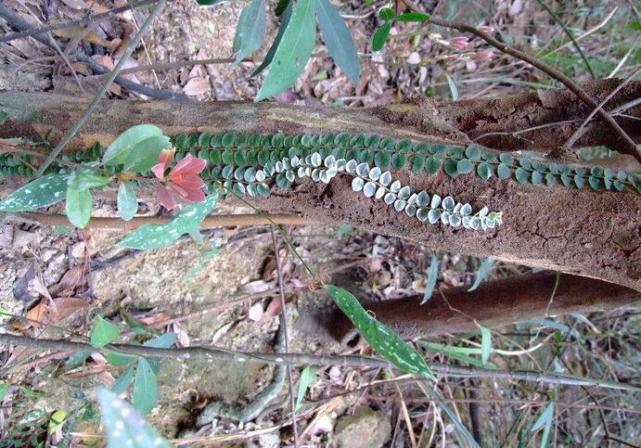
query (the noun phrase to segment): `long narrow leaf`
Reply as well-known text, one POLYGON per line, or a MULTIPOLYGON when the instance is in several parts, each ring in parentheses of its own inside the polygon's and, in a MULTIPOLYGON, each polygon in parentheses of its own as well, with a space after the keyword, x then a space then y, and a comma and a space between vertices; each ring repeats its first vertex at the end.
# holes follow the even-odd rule
POLYGON ((484 281, 488 274, 491 270, 494 264, 494 260, 491 258, 487 258, 482 262, 476 275, 475 281, 471 288, 468 289, 468 291, 473 291, 477 289, 480 284, 484 281))
POLYGON ((292 3, 293 2, 289 1, 286 6, 281 16, 281 21, 279 29, 277 34, 263 61, 254 71, 251 76, 256 76, 264 70, 271 63, 278 48, 285 32, 287 28, 292 15, 292 3))
POLYGON ((139 448, 146 448, 150 447, 161 448, 170 448, 171 446, 168 442, 159 435, 157 431, 146 422, 140 414, 125 401, 119 398, 115 393, 103 388, 99 388, 96 392, 96 396, 100 405, 102 420, 107 439, 107 448, 120 448, 124 447, 139 448))
POLYGON ((492 348, 491 331, 486 327, 481 326, 480 328, 482 337, 481 342, 481 352, 483 365, 485 366, 488 364, 491 353, 492 348))
POLYGON ((133 396, 134 406, 143 414, 147 414, 156 405, 158 398, 158 385, 156 375, 148 361, 145 358, 139 357, 133 388, 133 396))
POLYGON ((546 407, 532 427, 531 432, 536 432, 543 428, 543 432, 540 447, 545 448, 548 444, 549 439, 551 432, 554 414, 554 403, 552 400, 546 407))
POLYGON ((360 66, 357 51, 351 34, 343 18, 335 7, 329 0, 317 0, 317 12, 321 34, 330 54, 339 67, 345 72, 352 82, 357 82, 360 76, 360 66))
POLYGON ((389 328, 375 319, 364 309, 353 295, 344 289, 331 285, 325 285, 325 290, 343 312, 352 322, 357 330, 372 347, 378 353, 387 361, 401 370, 409 373, 413 373, 428 378, 434 378, 433 374, 427 365, 423 357, 410 345, 404 341, 389 328))
POLYGON ((270 65, 270 69, 255 100, 259 101, 277 95, 293 85, 305 67, 313 51, 316 40, 316 30, 314 18, 316 0, 298 0, 294 6, 291 18, 275 53, 274 58, 270 65))
POLYGON ((425 291, 424 296, 421 302, 421 305, 425 304, 429 300, 431 299, 436 283, 438 275, 439 264, 439 260, 435 254, 432 254, 430 266, 428 272, 425 291))
POLYGON ((237 47, 238 53, 234 64, 238 64, 261 46, 265 35, 266 21, 266 17, 265 0, 252 0, 249 6, 245 8, 241 14, 234 39, 234 43, 237 47))

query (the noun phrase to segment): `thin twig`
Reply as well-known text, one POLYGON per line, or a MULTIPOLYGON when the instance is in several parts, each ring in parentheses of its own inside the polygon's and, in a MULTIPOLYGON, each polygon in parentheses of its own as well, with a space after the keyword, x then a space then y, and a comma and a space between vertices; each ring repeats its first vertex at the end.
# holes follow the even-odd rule
MULTIPOLYGON (((277 272, 279 290, 281 303, 281 323, 283 334, 285 352, 289 352, 288 337, 287 317, 282 268, 277 241, 273 224, 270 228, 272 241, 274 249, 277 272)), ((299 448, 299 441, 298 430, 296 422, 296 412, 294 392, 294 388, 291 365, 287 365, 287 375, 289 390, 289 398, 291 409, 295 448, 299 448)))
POLYGON ((41 176, 44 172, 87 121, 104 95, 107 91, 137 46, 145 32, 164 8, 166 4, 167 0, 159 0, 150 14, 146 19, 142 26, 127 45, 119 61, 101 87, 93 100, 73 126, 63 137, 36 172, 37 177, 41 176))
MULTIPOLYGON (((87 343, 56 339, 38 339, 25 336, 0 333, 0 344, 8 344, 32 347, 41 350, 61 350, 115 352, 128 355, 170 359, 183 359, 218 360, 238 362, 255 362, 278 365, 305 365, 324 366, 331 365, 355 367, 394 368, 386 361, 362 356, 342 355, 329 356, 293 353, 265 353, 233 351, 214 346, 197 346, 166 349, 127 344, 113 344, 100 348, 96 348, 87 343)), ((630 384, 612 382, 610 381, 549 372, 545 373, 530 371, 510 371, 468 367, 459 367, 431 362, 430 367, 435 373, 447 376, 466 378, 491 378, 497 380, 526 381, 530 382, 571 386, 596 386, 608 389, 623 390, 634 392, 641 392, 641 388, 630 384)))
MULTIPOLYGON (((463 23, 453 22, 432 16, 427 23, 441 26, 447 28, 455 29, 461 32, 468 32, 482 39, 491 46, 503 52, 528 63, 542 71, 560 82, 576 95, 579 99, 592 108, 597 108, 598 104, 577 84, 567 76, 535 57, 514 48, 497 40, 489 34, 482 31, 473 26, 463 23)), ((641 162, 641 149, 637 147, 635 142, 605 110, 598 108, 598 114, 605 121, 607 125, 619 135, 625 144, 624 148, 626 152, 632 155, 641 162)), ((403 0, 404 3, 414 11, 423 12, 422 9, 413 4, 410 0, 403 0)))
POLYGON ((624 80, 611 92, 605 98, 585 119, 570 137, 564 145, 564 150, 569 151, 573 147, 583 134, 585 127, 594 116, 622 89, 630 82, 641 73, 641 67, 624 80))
MULTIPOLYGON (((247 226, 269 224, 292 225, 314 225, 313 221, 298 216, 286 214, 223 214, 209 216, 202 222, 201 229, 232 226, 247 226)), ((98 229, 128 231, 134 230, 139 227, 146 224, 164 224, 175 218, 171 216, 141 216, 128 221, 117 218, 93 217, 85 229, 98 229)), ((6 219, 39 223, 54 226, 71 226, 66 215, 52 215, 41 213, 26 213, 19 215, 7 216, 6 219)))
POLYGON ((17 39, 33 36, 63 29, 83 25, 90 25, 112 15, 117 14, 133 9, 157 2, 159 0, 142 0, 132 4, 112 9, 108 11, 101 13, 87 16, 81 19, 64 22, 41 27, 27 29, 23 31, 13 33, 0 37, 0 43, 7 42, 17 39))

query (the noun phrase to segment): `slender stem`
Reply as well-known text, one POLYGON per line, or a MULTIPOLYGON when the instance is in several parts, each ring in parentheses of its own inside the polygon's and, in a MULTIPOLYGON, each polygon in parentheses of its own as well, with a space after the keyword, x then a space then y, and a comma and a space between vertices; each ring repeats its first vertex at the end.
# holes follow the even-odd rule
MULTIPOLYGON (((115 352, 123 354, 158 358, 218 360, 241 362, 255 362, 278 365, 310 365, 323 366, 332 365, 357 367, 394 368, 384 360, 366 357, 347 355, 329 356, 289 353, 262 353, 233 351, 214 346, 198 346, 166 349, 126 344, 113 344, 100 348, 96 348, 87 343, 55 339, 40 339, 4 333, 0 335, 0 344, 8 344, 31 347, 43 350, 59 350, 115 352)), ((459 367, 442 364, 431 363, 430 368, 436 373, 447 376, 467 378, 472 377, 492 378, 499 380, 525 381, 539 383, 572 386, 596 386, 608 389, 623 390, 634 392, 641 392, 641 388, 633 385, 602 380, 554 373, 543 373, 531 371, 511 371, 466 367, 459 367)))
MULTIPOLYGON (((279 289, 281 304, 281 322, 283 334, 285 352, 289 352, 288 337, 287 316, 282 269, 282 268, 277 241, 273 224, 270 228, 272 241, 274 249, 277 272, 279 289)), ((291 365, 287 365, 287 375, 289 391, 289 399, 291 408, 292 420, 292 424, 294 436, 294 443, 296 448, 299 448, 299 441, 298 430, 296 422, 296 411, 292 373, 291 365)))
POLYGON ((139 30, 128 44, 120 59, 97 93, 94 99, 86 109, 74 125, 65 135, 52 151, 36 172, 36 176, 41 176, 44 172, 87 121, 99 103, 102 98, 113 82, 137 46, 145 32, 164 8, 166 4, 167 0, 159 0, 158 2, 139 30))
POLYGON ((605 98, 585 119, 570 137, 565 144, 564 147, 568 150, 572 148, 583 134, 585 127, 589 122, 603 107, 606 104, 622 89, 641 73, 641 68, 634 72, 622 82, 611 92, 605 98))

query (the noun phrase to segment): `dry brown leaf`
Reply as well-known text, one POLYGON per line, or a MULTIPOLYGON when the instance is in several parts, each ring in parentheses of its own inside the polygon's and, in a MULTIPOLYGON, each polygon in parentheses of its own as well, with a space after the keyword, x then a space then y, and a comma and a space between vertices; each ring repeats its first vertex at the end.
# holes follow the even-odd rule
POLYGON ((78 265, 68 270, 63 276, 59 283, 52 288, 52 293, 56 295, 61 295, 65 292, 71 293, 74 289, 84 283, 84 273, 85 271, 83 265, 78 265))
POLYGON ((187 95, 192 96, 197 96, 202 95, 211 90, 211 86, 209 80, 206 78, 202 78, 198 77, 190 79, 187 83, 183 88, 183 92, 187 95))
POLYGON ((53 300, 53 306, 51 307, 53 312, 52 321, 55 322, 62 321, 76 312, 89 307, 89 303, 84 299, 73 297, 59 297, 53 300))
POLYGON ((56 37, 61 37, 67 39, 72 39, 76 37, 76 36, 80 36, 83 41, 107 48, 111 49, 114 48, 114 43, 103 38, 99 36, 92 31, 82 27, 70 27, 72 28, 67 28, 56 30, 52 32, 56 37))
POLYGON ((43 325, 47 323, 50 315, 49 300, 47 299, 42 299, 37 305, 32 308, 27 312, 26 316, 29 322, 30 326, 35 327, 43 325))
POLYGON ((280 298, 276 298, 271 300, 264 313, 262 317, 262 321, 269 320, 276 316, 280 315, 282 308, 282 302, 280 298))

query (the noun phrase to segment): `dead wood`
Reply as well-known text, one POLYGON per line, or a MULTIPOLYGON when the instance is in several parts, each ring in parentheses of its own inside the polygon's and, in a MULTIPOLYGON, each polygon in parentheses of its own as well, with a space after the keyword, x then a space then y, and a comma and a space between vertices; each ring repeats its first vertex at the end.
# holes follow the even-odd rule
MULTIPOLYGON (((352 193, 347 177, 337 177, 328 187, 301 181, 293 191, 275 194, 255 205, 271 213, 290 212, 326 225, 353 224, 375 232, 407 238, 434 249, 483 257, 491 256, 506 261, 605 280, 641 291, 641 195, 630 193, 598 192, 568 188, 562 186, 548 187, 518 184, 514 181, 483 180, 473 175, 451 178, 442 173, 434 176, 404 172, 392 173, 415 191, 424 189, 442 196, 451 195, 461 202, 469 202, 476 210, 484 205, 503 212, 504 224, 495 230, 480 232, 421 224, 415 219, 396 213, 384 204, 352 193)), ((84 148, 98 141, 107 145, 120 133, 134 124, 153 123, 163 127, 168 134, 192 131, 217 131, 223 129, 266 132, 302 132, 323 133, 349 132, 374 133, 399 138, 407 137, 422 141, 462 142, 460 132, 444 133, 441 121, 430 134, 424 125, 419 128, 387 121, 381 117, 380 110, 313 109, 270 103, 202 103, 122 101, 104 101, 94 115, 71 143, 70 149, 84 148)), ((0 93, 0 108, 11 117, 0 129, 0 137, 44 136, 48 131, 54 142, 73 124, 86 105, 86 100, 43 94, 8 93, 0 93)), ((435 107, 446 116, 453 117, 457 103, 435 107)), ((463 116, 473 103, 466 102, 458 113, 463 116)), ((640 83, 632 83, 621 92, 629 95, 628 89, 639 88, 640 83)), ((513 96, 503 101, 514 102, 513 96)), ((577 113, 583 109, 577 104, 577 113)))

